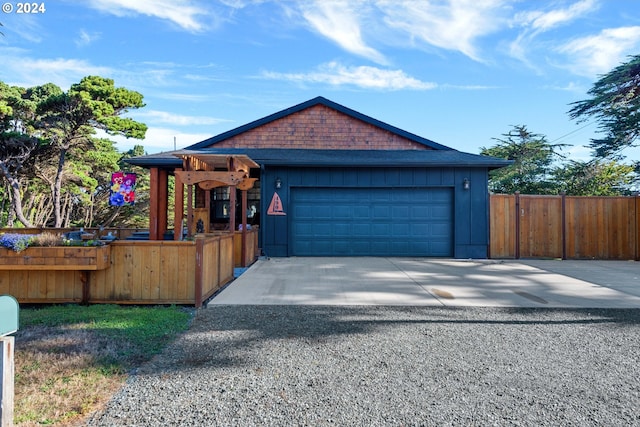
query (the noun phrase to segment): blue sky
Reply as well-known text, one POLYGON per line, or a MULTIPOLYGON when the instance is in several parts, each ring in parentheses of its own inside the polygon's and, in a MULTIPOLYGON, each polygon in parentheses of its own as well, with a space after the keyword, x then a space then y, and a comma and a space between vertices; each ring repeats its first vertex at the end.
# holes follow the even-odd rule
POLYGON ((60 0, 44 2, 44 13, 17 14, 18 2, 4 2, 0 31, 0 81, 26 87, 52 82, 65 89, 88 74, 112 78, 116 85, 142 92, 147 106, 128 115, 149 125, 145 141, 117 139, 120 151, 140 142, 149 153, 170 150, 179 149, 320 95, 382 121, 459 150, 475 154, 516 125, 526 125, 532 132, 546 135, 550 142, 572 144, 565 152, 573 158, 588 158, 589 150, 584 147, 597 129, 594 123, 579 124, 568 119, 569 104, 586 98, 586 93, 596 79, 640 51, 640 3, 636 0, 347 0, 287 1, 249 0, 60 0))

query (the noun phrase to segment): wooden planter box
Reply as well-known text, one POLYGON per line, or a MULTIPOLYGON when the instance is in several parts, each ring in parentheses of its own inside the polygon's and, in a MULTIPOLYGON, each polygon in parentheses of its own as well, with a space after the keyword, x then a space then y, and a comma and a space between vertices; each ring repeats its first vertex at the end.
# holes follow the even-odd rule
POLYGON ((30 247, 20 252, 16 252, 6 248, 0 248, 0 270, 101 270, 110 267, 110 253, 111 249, 109 245, 104 246, 92 246, 88 247, 80 246, 50 247, 30 247))

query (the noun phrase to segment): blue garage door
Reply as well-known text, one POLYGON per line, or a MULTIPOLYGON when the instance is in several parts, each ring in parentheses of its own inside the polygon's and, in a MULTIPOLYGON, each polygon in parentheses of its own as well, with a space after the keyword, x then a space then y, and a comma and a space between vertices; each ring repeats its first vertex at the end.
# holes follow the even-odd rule
POLYGON ((453 256, 453 191, 449 188, 291 188, 291 240, 292 255, 301 256, 439 256, 446 257, 453 256))

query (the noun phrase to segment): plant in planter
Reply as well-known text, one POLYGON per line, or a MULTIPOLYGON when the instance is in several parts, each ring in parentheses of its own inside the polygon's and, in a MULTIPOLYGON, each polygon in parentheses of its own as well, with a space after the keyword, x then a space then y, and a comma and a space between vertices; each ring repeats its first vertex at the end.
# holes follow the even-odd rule
POLYGON ((11 233, 5 233, 0 236, 0 246, 19 252, 25 249, 30 246, 34 236, 30 235, 11 233))
POLYGON ((19 253, 29 247, 43 247, 66 246, 81 246, 85 247, 102 246, 106 243, 99 240, 84 240, 66 239, 61 235, 49 232, 43 232, 43 233, 32 235, 13 233, 7 233, 0 235, 0 247, 5 247, 19 253))
POLYGON ((48 232, 44 232, 40 234, 34 235, 30 245, 31 246, 48 247, 59 246, 63 245, 64 241, 63 237, 59 234, 48 232))
POLYGON ((48 232, 35 235, 27 235, 15 233, 6 233, 0 236, 0 270, 96 270, 108 268, 110 259, 110 249, 105 243, 98 240, 70 240, 61 235, 48 232))
POLYGON ((82 240, 67 240, 65 239, 62 244, 64 246, 82 246, 86 247, 103 246, 107 243, 106 242, 99 240, 97 240, 93 239, 84 241, 82 240))

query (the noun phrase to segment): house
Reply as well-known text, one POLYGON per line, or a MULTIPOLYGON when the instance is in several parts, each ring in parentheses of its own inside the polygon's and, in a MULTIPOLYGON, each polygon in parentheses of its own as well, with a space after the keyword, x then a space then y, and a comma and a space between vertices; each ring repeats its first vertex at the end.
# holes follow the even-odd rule
MULTIPOLYGON (((264 254, 275 257, 290 256, 393 256, 486 258, 488 245, 488 171, 511 164, 507 160, 461 152, 372 118, 322 97, 310 100, 210 138, 179 151, 139 157, 128 160, 131 164, 151 168, 152 188, 151 239, 161 239, 167 230, 166 177, 175 173, 179 183, 187 184, 188 194, 186 205, 195 212, 187 215, 192 231, 196 218, 205 231, 228 228, 237 229, 239 224, 258 226, 260 245, 264 254), (237 204, 241 214, 236 219, 232 212, 237 204), (203 171, 199 179, 194 177, 195 170, 203 171)), ((176 196, 176 219, 174 229, 181 228, 183 195, 176 196)), ((175 231, 176 239, 182 235, 175 231)))

